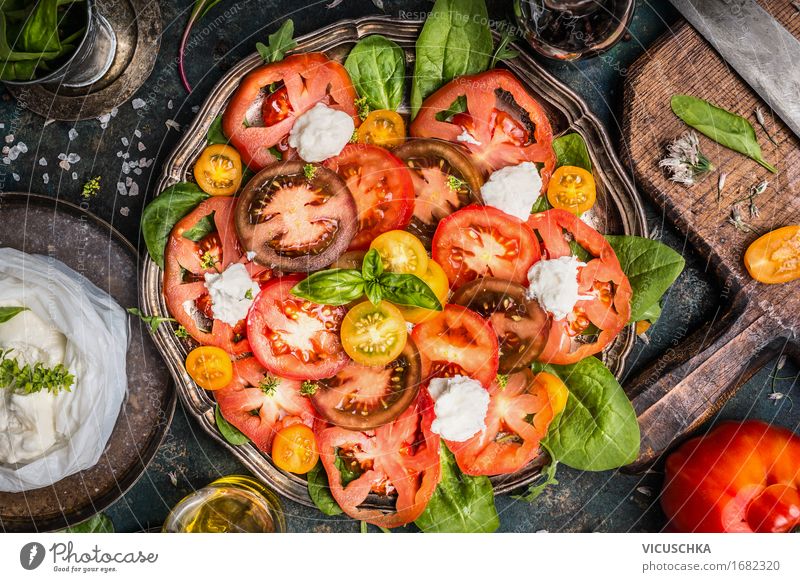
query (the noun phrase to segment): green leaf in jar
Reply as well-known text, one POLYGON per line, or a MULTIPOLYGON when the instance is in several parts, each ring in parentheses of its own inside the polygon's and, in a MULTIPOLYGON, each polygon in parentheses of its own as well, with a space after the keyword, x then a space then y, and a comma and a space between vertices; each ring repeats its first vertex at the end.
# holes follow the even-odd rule
POLYGON ((749 157, 771 172, 776 173, 777 169, 763 159, 762 152, 753 127, 745 118, 718 107, 704 100, 688 95, 674 95, 671 100, 671 107, 674 113, 687 124, 721 145, 749 157))
POLYGON ((361 273, 357 270, 351 269, 330 269, 313 273, 293 287, 291 291, 294 295, 319 304, 336 306, 347 304, 360 298, 364 293, 364 280, 361 273))
POLYGON ((0 324, 8 321, 20 313, 29 309, 26 307, 0 307, 0 324))

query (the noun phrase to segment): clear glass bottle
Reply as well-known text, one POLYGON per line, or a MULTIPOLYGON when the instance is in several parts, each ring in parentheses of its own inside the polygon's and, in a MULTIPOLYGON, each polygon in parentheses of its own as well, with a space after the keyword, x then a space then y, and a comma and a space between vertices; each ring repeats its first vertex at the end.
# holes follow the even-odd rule
POLYGON ((172 509, 161 530, 166 533, 280 533, 286 530, 285 518, 280 502, 274 493, 252 477, 241 475, 232 475, 221 478, 185 497, 172 509))
POLYGON ((514 0, 514 11, 518 26, 521 28, 524 37, 534 50, 547 57, 560 60, 574 60, 596 55, 610 48, 622 38, 633 15, 635 4, 635 0, 514 0))

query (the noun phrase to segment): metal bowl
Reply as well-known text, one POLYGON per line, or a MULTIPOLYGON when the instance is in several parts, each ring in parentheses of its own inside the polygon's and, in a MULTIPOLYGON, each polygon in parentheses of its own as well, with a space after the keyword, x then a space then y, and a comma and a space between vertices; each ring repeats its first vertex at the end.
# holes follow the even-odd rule
MULTIPOLYGON (((645 235, 645 217, 638 193, 612 148, 610 137, 580 98, 546 71, 521 50, 520 56, 503 64, 516 74, 546 110, 556 135, 571 131, 581 134, 589 147, 599 191, 598 202, 588 218, 589 222, 603 232, 638 235, 645 235)), ((154 338, 175 380, 178 393, 189 413, 195 417, 205 431, 228 449, 259 478, 283 495, 304 505, 312 506, 304 478, 278 470, 268 457, 251 444, 235 447, 228 444, 216 428, 214 417, 214 400, 194 383, 186 372, 183 362, 192 345, 178 340, 167 326, 161 326, 154 338)), ((214 119, 223 112, 229 99, 245 75, 263 63, 258 54, 253 54, 231 69, 217 84, 165 164, 157 188, 159 192, 175 182, 191 180, 193 164, 206 144, 206 134, 214 119)), ((410 68, 414 58, 414 45, 422 25, 422 21, 403 21, 385 17, 368 17, 336 23, 300 38, 296 52, 323 51, 332 59, 343 61, 354 44, 366 35, 381 34, 403 47, 410 68)), ((162 292, 162 272, 148 256, 142 269, 141 308, 149 315, 169 316, 162 292)), ((629 325, 601 355, 613 374, 620 376, 636 336, 629 325)), ((501 494, 524 486, 537 479, 543 461, 541 457, 517 473, 492 478, 496 493, 501 494)), ((376 508, 389 508, 392 500, 372 494, 366 505, 376 508)))

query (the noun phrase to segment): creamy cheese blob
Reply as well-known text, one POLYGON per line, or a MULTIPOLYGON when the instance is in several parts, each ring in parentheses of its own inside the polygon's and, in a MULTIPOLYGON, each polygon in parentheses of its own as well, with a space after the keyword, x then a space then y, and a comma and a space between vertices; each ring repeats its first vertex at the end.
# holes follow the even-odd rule
POLYGON ((541 260, 533 265, 528 272, 529 287, 526 293, 528 298, 536 300, 543 309, 552 314, 557 321, 563 319, 572 311, 579 300, 590 298, 579 294, 578 269, 587 265, 571 255, 548 260, 541 260))
POLYGON ((457 375, 451 378, 435 378, 430 381, 428 390, 435 402, 434 409, 435 419, 432 424, 431 430, 447 440, 458 442, 465 441, 486 428, 485 420, 490 400, 488 391, 478 382, 468 377, 457 375))
POLYGON ((456 137, 457 141, 470 144, 477 146, 481 146, 483 144, 477 140, 473 135, 468 132, 466 128, 464 128, 461 134, 456 137))
POLYGON ((297 150, 300 157, 306 162, 321 162, 327 159, 338 155, 350 140, 355 129, 353 119, 346 113, 331 108, 322 103, 318 103, 311 109, 298 117, 290 131, 289 140, 289 145, 297 150))
POLYGON ((210 295, 212 311, 214 318, 233 326, 246 317, 248 312, 260 290, 259 285, 251 279, 244 265, 240 263, 233 263, 221 273, 205 273, 205 286, 210 295))
POLYGON ((517 165, 505 167, 492 173, 487 181, 481 188, 481 193, 485 203, 521 220, 526 221, 530 215, 533 204, 539 199, 542 186, 542 180, 534 162, 523 162, 517 165))

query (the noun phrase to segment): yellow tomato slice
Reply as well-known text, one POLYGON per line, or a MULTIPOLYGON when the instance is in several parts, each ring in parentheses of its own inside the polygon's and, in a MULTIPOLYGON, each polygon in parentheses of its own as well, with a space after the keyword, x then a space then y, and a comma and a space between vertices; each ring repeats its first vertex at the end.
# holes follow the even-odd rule
POLYGON ((569 393, 568 388, 561 379, 554 375, 546 372, 541 372, 536 375, 534 382, 544 386, 547 393, 550 404, 554 417, 563 411, 566 405, 569 393))
POLYGON ((762 236, 752 243, 747 250, 744 257, 744 264, 752 278, 760 282, 768 284, 775 284, 788 282, 800 278, 800 225, 793 225, 780 228, 762 236))
POLYGON ((380 255, 385 269, 390 272, 412 274, 422 278, 428 268, 429 258, 424 246, 418 238, 408 232, 399 230, 391 230, 376 237, 371 244, 369 249, 376 249, 380 255))
POLYGON ((195 179, 202 190, 213 196, 227 196, 235 194, 241 185, 242 177, 242 165, 240 155, 233 147, 222 144, 213 144, 204 149, 194 166, 194 173, 195 179))
MULTIPOLYGON (((420 277, 431 289, 439 300, 443 306, 446 302, 449 291, 449 283, 445 273, 439 264, 429 259, 427 271, 420 277)), ((430 310, 418 307, 398 306, 398 308, 407 322, 418 324, 428 320, 436 316, 441 311, 430 310)))
POLYGON ((572 166, 562 166, 555 171, 548 184, 547 197, 551 205, 556 208, 566 210, 579 216, 593 207, 596 200, 596 185, 592 174, 583 168, 572 166))
POLYGON ((212 391, 222 389, 231 382, 233 375, 233 367, 229 355, 221 348, 210 346, 202 346, 191 351, 188 355, 185 362, 186 370, 195 382, 203 389, 212 391))
POLYGON ((388 148, 396 147, 403 144, 405 140, 405 125, 403 119, 397 112, 389 110, 376 110, 371 112, 359 127, 357 135, 358 142, 375 145, 388 148))
POLYGON ((318 463, 319 456, 313 431, 304 424, 295 424, 282 429, 275 435, 272 446, 272 460, 277 467, 283 470, 297 474, 306 474, 318 463))
POLYGON ((366 300, 352 308, 343 319, 341 326, 341 339, 344 350, 356 363, 369 366, 384 366, 398 357, 406 345, 408 332, 405 321, 397 307, 385 301, 375 305, 366 300))

